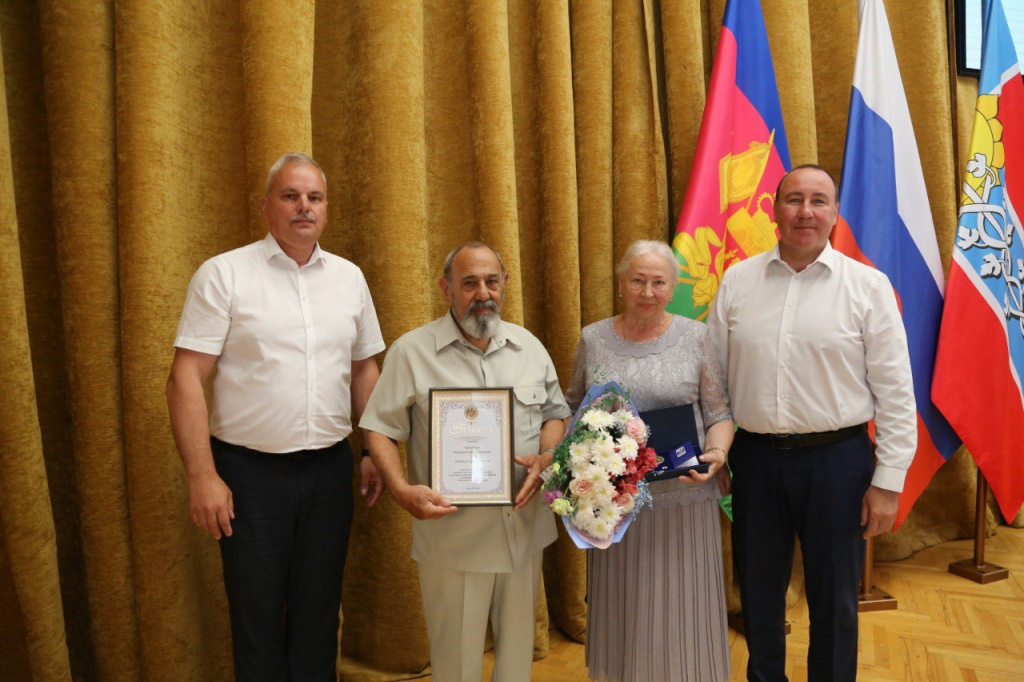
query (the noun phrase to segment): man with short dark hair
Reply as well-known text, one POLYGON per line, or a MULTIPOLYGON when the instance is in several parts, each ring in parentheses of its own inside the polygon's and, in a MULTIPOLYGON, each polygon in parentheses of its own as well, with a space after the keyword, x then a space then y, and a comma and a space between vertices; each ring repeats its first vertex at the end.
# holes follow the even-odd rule
POLYGON ((712 306, 708 324, 726 376, 733 414, 739 429, 729 457, 733 473, 733 547, 749 653, 748 680, 785 680, 785 595, 791 571, 795 536, 801 539, 810 622, 809 680, 855 680, 857 667, 858 592, 866 538, 892 530, 905 475, 916 449, 916 411, 905 331, 891 285, 884 274, 834 251, 827 240, 838 217, 836 182, 824 169, 810 165, 796 168, 781 179, 774 208, 780 237, 778 247, 736 265, 726 271, 712 306), (873 453, 866 426, 875 421, 877 452, 873 453))
MULTIPOLYGON (((191 519, 219 542, 231 619, 236 680, 335 680, 341 585, 353 508, 352 489, 353 454, 347 440, 380 374, 373 356, 385 348, 366 281, 356 265, 321 250, 318 241, 327 221, 326 180, 318 164, 306 155, 293 153, 282 156, 271 169, 261 207, 270 231, 263 240, 207 260, 191 281, 175 342, 176 352, 166 389, 172 429, 188 477, 191 519), (203 386, 216 367, 212 410, 208 418, 203 386)), ((380 481, 369 458, 361 458, 362 491, 371 506, 380 493, 380 481)))
POLYGON ((474 242, 455 249, 445 262, 445 272, 439 283, 450 309, 442 317, 404 335, 394 343, 385 360, 381 376, 361 421, 373 458, 391 494, 413 517, 412 557, 417 561, 430 646, 432 673, 437 682, 481 679, 486 628, 490 619, 495 642, 494 681, 530 680, 536 611, 543 549, 557 538, 552 515, 542 508, 537 492, 541 484, 540 473, 551 463, 554 449, 565 431, 562 419, 570 415, 554 367, 542 344, 526 329, 501 320, 500 315, 507 275, 497 254, 489 246, 474 242), (513 505, 457 508, 428 486, 430 388, 473 388, 512 387, 514 396, 515 498, 513 505), (397 442, 407 441, 409 480, 403 474, 397 442))

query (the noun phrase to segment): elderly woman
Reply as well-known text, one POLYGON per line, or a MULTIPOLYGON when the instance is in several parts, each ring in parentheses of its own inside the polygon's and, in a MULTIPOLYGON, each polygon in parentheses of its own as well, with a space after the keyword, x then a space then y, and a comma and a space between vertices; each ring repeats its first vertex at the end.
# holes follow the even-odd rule
POLYGON ((734 432, 721 370, 705 324, 665 312, 678 277, 678 264, 669 246, 659 241, 634 241, 618 267, 619 295, 625 304, 621 314, 584 327, 578 347, 567 397, 571 407, 576 410, 590 385, 615 380, 628 390, 635 407, 641 411, 693 404, 704 461, 709 464, 709 471, 649 484, 655 508, 640 512, 620 542, 605 550, 588 550, 588 632, 586 654, 590 677, 600 680, 660 680, 712 682, 729 679, 730 671, 718 498, 728 487, 727 470, 722 469, 734 432))

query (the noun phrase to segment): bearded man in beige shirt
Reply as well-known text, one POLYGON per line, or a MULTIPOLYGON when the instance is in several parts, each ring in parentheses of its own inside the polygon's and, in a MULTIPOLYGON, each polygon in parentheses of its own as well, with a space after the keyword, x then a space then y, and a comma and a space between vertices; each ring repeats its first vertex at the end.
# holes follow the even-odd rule
POLYGON ((470 243, 454 250, 447 259, 439 284, 450 309, 442 317, 399 338, 387 354, 379 380, 359 425, 366 430, 370 452, 387 486, 400 505, 413 515, 412 557, 417 561, 430 645, 432 674, 440 682, 481 679, 485 628, 490 619, 495 642, 494 681, 529 681, 543 548, 557 538, 553 519, 536 494, 541 484, 540 472, 552 462, 553 450, 564 433, 563 419, 570 414, 548 353, 530 331, 501 320, 500 313, 507 277, 497 252, 482 243, 470 243), (426 485, 428 479, 429 389, 505 387, 513 387, 516 498, 513 505, 457 508, 426 485), (403 475, 397 441, 407 441, 409 480, 403 475))

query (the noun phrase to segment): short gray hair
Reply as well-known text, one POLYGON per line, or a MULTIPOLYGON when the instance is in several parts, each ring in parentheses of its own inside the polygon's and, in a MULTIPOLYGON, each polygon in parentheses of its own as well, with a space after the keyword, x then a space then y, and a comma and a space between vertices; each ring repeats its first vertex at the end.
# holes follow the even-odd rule
POLYGON ((493 247, 485 243, 478 241, 470 241, 454 249, 449 253, 444 262, 443 277, 450 283, 452 282, 451 275, 452 264, 456 256, 461 250, 468 249, 472 249, 485 248, 492 251, 499 263, 501 274, 504 278, 505 270, 502 258, 493 247))
POLYGON ((668 269, 670 279, 678 278, 679 268, 679 263, 672 250, 667 243, 655 240, 636 240, 628 247, 616 270, 616 274, 620 277, 624 275, 632 260, 643 255, 652 254, 661 258, 668 269))
POLYGON ((265 194, 269 196, 273 182, 279 172, 284 166, 289 164, 306 165, 311 165, 315 167, 319 170, 324 182, 324 187, 326 191, 327 183, 325 174, 319 163, 309 156, 300 152, 288 152, 279 157, 270 168, 268 172, 265 189, 265 194))

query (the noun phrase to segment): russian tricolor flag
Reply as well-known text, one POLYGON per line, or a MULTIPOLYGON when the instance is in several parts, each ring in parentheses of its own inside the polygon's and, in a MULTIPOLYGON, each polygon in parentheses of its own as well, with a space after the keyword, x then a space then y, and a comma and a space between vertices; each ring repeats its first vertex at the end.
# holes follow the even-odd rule
POLYGON ((859 38, 843 165, 840 198, 840 217, 831 237, 834 248, 887 274, 899 301, 907 333, 918 413, 918 449, 906 479, 896 522, 898 528, 936 470, 960 447, 959 438, 931 400, 931 383, 943 303, 944 276, 915 137, 885 11, 883 0, 861 0, 859 38))
POLYGON ((1024 207, 1024 91, 1018 59, 1000 1, 986 0, 983 4, 983 32, 982 61, 974 123, 962 188, 960 215, 950 269, 933 386, 933 399, 960 435, 992 489, 1005 518, 1012 521, 1024 503, 1024 394, 1020 380, 1024 374, 1024 236, 1017 208, 1024 207))

